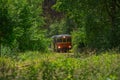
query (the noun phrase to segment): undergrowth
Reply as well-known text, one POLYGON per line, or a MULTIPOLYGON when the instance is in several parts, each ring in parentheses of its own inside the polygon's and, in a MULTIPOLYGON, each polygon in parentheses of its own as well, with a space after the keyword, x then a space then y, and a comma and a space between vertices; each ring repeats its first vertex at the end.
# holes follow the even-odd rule
POLYGON ((92 56, 82 58, 82 57, 77 58, 69 56, 70 54, 69 55, 64 53, 47 53, 41 54, 38 52, 25 52, 27 53, 22 53, 16 58, 18 59, 14 59, 7 57, 0 57, 0 80, 120 80, 120 76, 119 78, 120 72, 120 54, 115 54, 108 52, 103 53, 99 55, 90 55, 92 56))

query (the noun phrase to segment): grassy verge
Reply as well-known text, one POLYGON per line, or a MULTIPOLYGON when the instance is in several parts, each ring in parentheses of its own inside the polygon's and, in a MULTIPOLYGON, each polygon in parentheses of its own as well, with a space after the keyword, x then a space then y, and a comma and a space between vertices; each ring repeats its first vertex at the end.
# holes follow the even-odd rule
POLYGON ((0 80, 120 80, 120 76, 119 78, 120 72, 120 54, 114 54, 109 52, 96 56, 97 55, 92 55, 88 57, 84 58, 75 58, 63 53, 61 54, 55 53, 41 54, 37 52, 25 52, 27 53, 22 53, 16 58, 18 59, 14 59, 2 57, 0 59, 0 80))

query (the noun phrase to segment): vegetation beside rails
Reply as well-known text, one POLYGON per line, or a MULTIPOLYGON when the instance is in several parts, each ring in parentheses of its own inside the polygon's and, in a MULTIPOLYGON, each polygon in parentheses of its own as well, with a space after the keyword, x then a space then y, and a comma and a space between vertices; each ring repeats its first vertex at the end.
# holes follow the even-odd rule
POLYGON ((37 52, 25 52, 27 53, 22 53, 15 59, 7 57, 0 57, 0 80, 120 80, 120 76, 119 78, 120 72, 120 54, 114 54, 111 52, 107 52, 103 53, 100 55, 92 55, 88 57, 84 58, 79 57, 79 58, 72 57, 66 54, 50 53, 45 54, 41 54, 37 52))

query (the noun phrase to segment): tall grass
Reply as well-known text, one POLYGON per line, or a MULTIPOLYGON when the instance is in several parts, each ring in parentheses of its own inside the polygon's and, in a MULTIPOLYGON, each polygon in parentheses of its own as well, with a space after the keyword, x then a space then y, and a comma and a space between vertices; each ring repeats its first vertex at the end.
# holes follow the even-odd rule
POLYGON ((0 80, 120 80, 120 76, 119 78, 120 72, 120 54, 114 54, 109 52, 103 53, 100 55, 92 55, 88 57, 80 58, 76 58, 69 56, 65 54, 51 53, 46 54, 42 54, 38 52, 26 52, 25 54, 21 53, 18 57, 18 59, 2 58, 1 56, 0 61, 0 74, 3 74, 1 75, 0 76, 0 80), (3 73, 4 71, 4 75, 3 73))

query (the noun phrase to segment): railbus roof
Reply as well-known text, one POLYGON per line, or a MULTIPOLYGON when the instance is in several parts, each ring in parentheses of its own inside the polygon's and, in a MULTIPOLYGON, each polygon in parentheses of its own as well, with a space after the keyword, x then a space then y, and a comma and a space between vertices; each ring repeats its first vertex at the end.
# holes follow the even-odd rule
POLYGON ((51 37, 54 38, 60 38, 64 36, 71 37, 71 35, 67 34, 61 34, 59 35, 55 35, 51 37))

